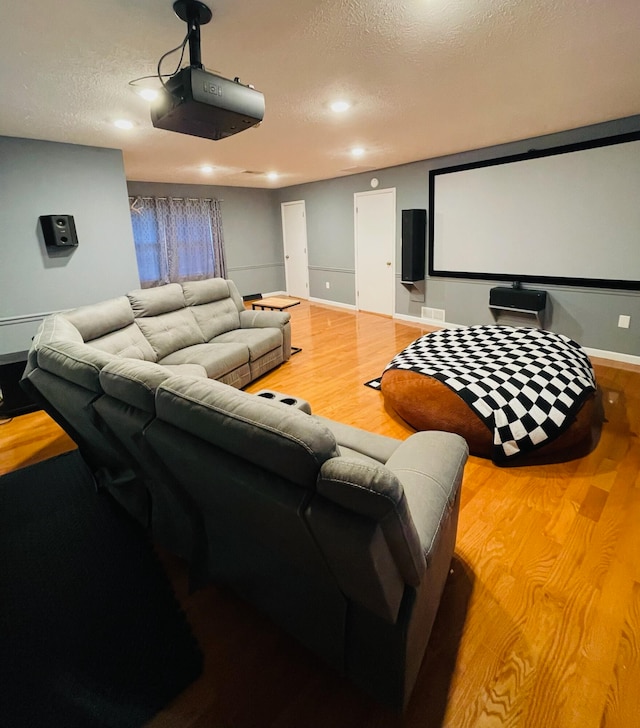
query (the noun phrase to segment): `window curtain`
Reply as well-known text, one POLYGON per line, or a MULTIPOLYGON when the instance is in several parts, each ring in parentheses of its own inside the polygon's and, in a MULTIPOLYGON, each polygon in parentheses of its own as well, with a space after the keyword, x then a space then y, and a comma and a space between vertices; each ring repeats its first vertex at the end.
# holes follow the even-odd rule
POLYGON ((227 276, 220 205, 219 200, 181 198, 129 197, 131 216, 140 282, 143 289, 167 283, 227 276))

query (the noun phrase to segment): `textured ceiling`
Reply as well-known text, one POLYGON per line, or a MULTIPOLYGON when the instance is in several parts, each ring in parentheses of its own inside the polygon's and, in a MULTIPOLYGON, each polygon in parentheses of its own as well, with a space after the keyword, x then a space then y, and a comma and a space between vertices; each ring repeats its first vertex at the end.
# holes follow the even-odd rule
MULTIPOLYGON (((0 134, 122 149, 128 180, 278 187, 409 162, 563 130, 640 113, 640 0, 241 0, 210 0, 214 20, 201 28, 204 67, 252 84, 266 95, 266 115, 261 127, 215 142, 152 128, 147 104, 127 84, 132 78, 154 73, 159 56, 181 42, 187 27, 174 14, 169 0, 32 0, 26 3, 4 3, 0 18, 0 85, 4 91, 0 114, 0 134), (341 116, 331 112, 327 104, 336 98, 348 98, 354 106, 341 116), (127 133, 112 126, 113 119, 130 117, 137 126, 127 133), (282 175, 276 183, 245 170, 262 173, 274 170, 282 175), (367 154, 356 161, 349 153, 353 146, 362 146, 367 154), (214 173, 204 178, 198 167, 213 164, 214 173)), ((176 54, 163 65, 164 71, 175 68, 176 54)))

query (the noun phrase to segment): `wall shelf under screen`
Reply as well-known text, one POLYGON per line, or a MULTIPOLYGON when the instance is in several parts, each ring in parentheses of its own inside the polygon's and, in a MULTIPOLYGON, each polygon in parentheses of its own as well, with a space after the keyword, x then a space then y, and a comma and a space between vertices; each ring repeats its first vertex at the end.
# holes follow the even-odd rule
POLYGON ((518 287, 499 287, 490 288, 489 306, 493 313, 504 311, 505 312, 519 313, 534 316, 541 326, 544 322, 544 318, 547 305, 547 291, 529 289, 525 289, 518 287))
POLYGON ((531 282, 613 289, 640 290, 640 132, 473 163, 431 170, 429 174, 428 255, 430 276, 503 281, 531 282))

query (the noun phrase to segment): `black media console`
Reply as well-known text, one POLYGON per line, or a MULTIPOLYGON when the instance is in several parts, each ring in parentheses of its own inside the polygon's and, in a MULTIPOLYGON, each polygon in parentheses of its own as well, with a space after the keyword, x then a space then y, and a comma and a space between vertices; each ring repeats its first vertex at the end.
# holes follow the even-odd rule
POLYGON ((489 306, 497 320, 500 312, 512 312, 525 314, 536 317, 539 327, 544 327, 544 320, 547 303, 547 292, 542 290, 524 289, 518 285, 510 286, 500 286, 491 288, 489 306))
POLYGON ((489 306, 494 309, 507 310, 526 313, 536 314, 545 310, 547 303, 547 295, 546 291, 509 287, 504 286, 491 288, 489 306))

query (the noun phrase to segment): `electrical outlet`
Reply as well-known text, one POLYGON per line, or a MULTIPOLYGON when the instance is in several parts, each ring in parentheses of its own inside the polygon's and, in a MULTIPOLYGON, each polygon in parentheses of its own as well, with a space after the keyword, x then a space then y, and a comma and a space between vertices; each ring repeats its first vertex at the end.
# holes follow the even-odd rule
POLYGON ((628 329, 630 326, 630 316, 628 315, 619 315, 618 322, 618 327, 628 329))
POLYGON ((330 289, 330 282, 328 281, 326 281, 325 286, 326 284, 326 289, 330 289))

